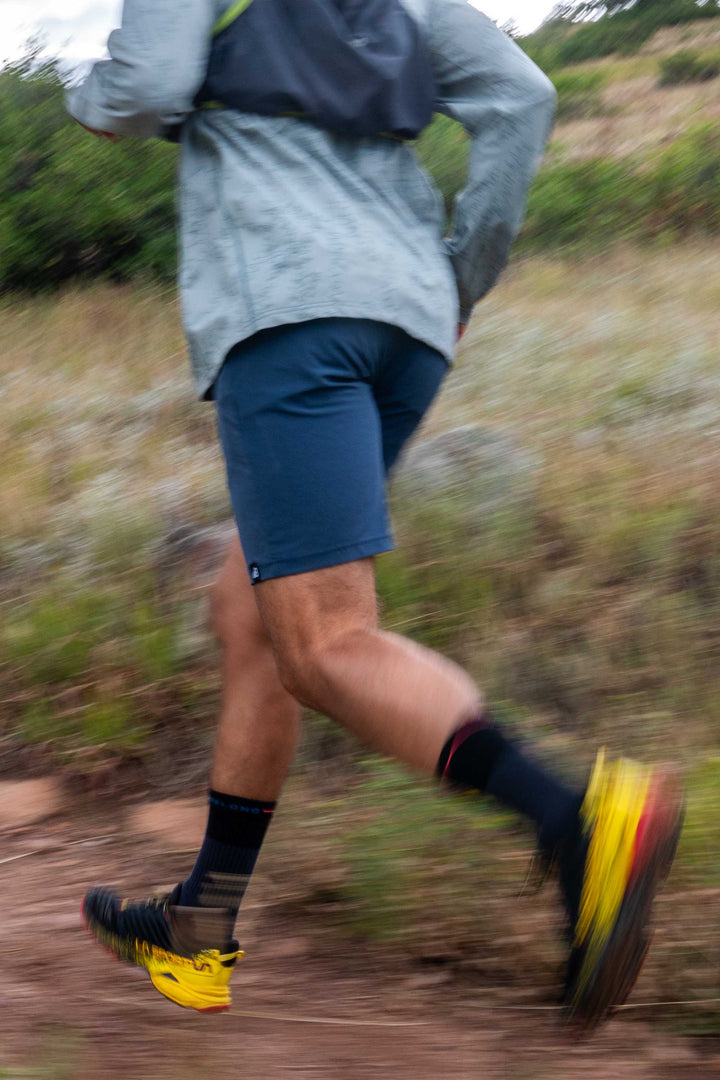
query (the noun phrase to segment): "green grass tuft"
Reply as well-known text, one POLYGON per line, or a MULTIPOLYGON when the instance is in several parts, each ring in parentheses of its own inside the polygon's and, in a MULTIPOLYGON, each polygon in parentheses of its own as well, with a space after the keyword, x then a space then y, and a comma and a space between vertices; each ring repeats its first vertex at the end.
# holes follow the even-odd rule
POLYGON ((720 74, 720 52, 705 53, 691 50, 684 50, 662 58, 659 62, 659 85, 663 87, 673 85, 707 81, 717 78, 720 74))

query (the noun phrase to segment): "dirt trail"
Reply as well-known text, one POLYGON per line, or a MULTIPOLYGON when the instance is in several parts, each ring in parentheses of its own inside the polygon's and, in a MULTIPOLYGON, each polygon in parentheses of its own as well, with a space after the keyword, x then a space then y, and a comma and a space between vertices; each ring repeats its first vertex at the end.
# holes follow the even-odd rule
POLYGON ((587 1042, 560 1032, 553 1012, 505 1010, 460 1000, 454 990, 373 959, 372 966, 345 941, 337 954, 316 951, 311 935, 280 916, 261 877, 243 911, 242 936, 248 954, 234 978, 234 1011, 210 1018, 178 1010, 158 996, 143 973, 116 963, 88 942, 79 923, 79 900, 85 884, 107 880, 136 895, 174 881, 181 858, 169 849, 192 838, 201 827, 202 809, 199 803, 147 804, 128 813, 110 810, 28 823, 43 812, 42 792, 33 791, 33 814, 23 816, 22 789, 0 786, 0 885, 3 913, 0 923, 0 1077, 40 1080, 188 1080, 192 1078, 270 1080, 291 1075, 338 1080, 450 1078, 503 1078, 507 1080, 548 1080, 558 1078, 697 1080, 720 1076, 720 1040, 680 1038, 624 1015, 587 1042))

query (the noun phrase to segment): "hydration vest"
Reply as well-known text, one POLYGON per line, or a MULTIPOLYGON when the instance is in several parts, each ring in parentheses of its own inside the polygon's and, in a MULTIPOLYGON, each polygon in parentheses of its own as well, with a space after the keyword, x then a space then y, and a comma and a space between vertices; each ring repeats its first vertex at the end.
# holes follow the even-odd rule
POLYGON ((298 115, 324 129, 354 136, 390 135, 413 140, 430 123, 435 96, 431 57, 420 28, 399 0, 236 0, 215 25, 206 80, 195 102, 199 107, 220 106, 268 116, 298 115))

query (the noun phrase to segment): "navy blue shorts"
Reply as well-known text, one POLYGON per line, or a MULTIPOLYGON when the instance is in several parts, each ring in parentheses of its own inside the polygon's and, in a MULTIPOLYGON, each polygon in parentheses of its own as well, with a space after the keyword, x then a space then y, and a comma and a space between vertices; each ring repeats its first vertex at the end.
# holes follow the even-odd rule
POLYGON ((252 583, 271 578, 295 574, 373 556, 394 547, 386 501, 386 476, 431 403, 448 369, 441 354, 392 326, 368 320, 333 318, 294 324, 263 331, 237 345, 229 353, 213 388, 232 504, 252 583))

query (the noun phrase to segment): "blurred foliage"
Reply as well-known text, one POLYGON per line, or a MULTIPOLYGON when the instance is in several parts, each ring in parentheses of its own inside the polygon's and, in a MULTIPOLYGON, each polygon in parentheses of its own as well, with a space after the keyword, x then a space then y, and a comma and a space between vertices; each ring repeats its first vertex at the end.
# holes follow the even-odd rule
MULTIPOLYGON (((0 244, 4 253, 0 271, 0 291, 49 289, 73 278, 174 281, 176 266, 174 189, 177 148, 158 141, 121 140, 114 144, 91 136, 68 118, 63 105, 63 80, 55 63, 32 55, 0 72, 0 244)), ((549 161, 542 170, 531 197, 524 239, 534 250, 628 237, 636 239, 694 231, 714 232, 718 225, 718 194, 713 178, 717 165, 717 135, 709 127, 686 134, 651 160, 549 161)), ((559 97, 558 112, 560 120, 606 115, 602 92, 608 76, 606 72, 559 70, 561 66, 596 54, 577 49, 585 34, 615 34, 625 45, 634 40, 631 19, 656 26, 660 11, 665 22, 713 14, 710 6, 675 0, 670 4, 622 12, 585 25, 554 18, 521 43, 544 66, 552 71, 559 97)), ((443 197, 448 215, 467 175, 468 139, 460 126, 440 115, 418 142, 418 152, 443 197)), ((708 77, 718 57, 686 53, 662 61, 665 80, 708 77)))
POLYGON ((720 13, 720 4, 715 0, 699 3, 694 0, 652 0, 646 3, 593 5, 594 9, 613 9, 602 17, 582 22, 584 13, 577 7, 556 9, 548 20, 535 32, 519 39, 519 44, 544 71, 550 72, 565 66, 603 57, 616 53, 623 55, 635 53, 659 28, 717 17, 720 13))
MULTIPOLYGON (((102 580, 86 586, 70 573, 52 573, 33 590, 32 598, 11 607, 0 627, 0 648, 8 678, 5 684, 17 706, 18 730, 24 740, 66 753, 93 746, 104 747, 119 753, 137 751, 142 745, 147 728, 157 708, 167 709, 170 699, 161 693, 164 684, 181 669, 177 646, 178 625, 168 618, 146 573, 136 570, 131 579, 107 566, 102 580), (140 700, 136 692, 145 690, 140 700)), ((183 693, 175 688, 169 696, 177 702, 183 693)))
POLYGON ((116 144, 91 136, 69 118, 63 105, 63 83, 56 64, 31 56, 0 71, 0 248, 4 254, 0 266, 0 289, 19 288, 37 290, 79 276, 94 278, 104 274, 117 281, 145 275, 170 280, 175 272, 174 148, 157 142, 122 141, 116 144))
POLYGON ((386 762, 368 757, 361 765, 352 796, 352 822, 341 834, 342 853, 351 874, 342 892, 349 903, 344 918, 353 932, 373 940, 403 942, 411 951, 418 946, 418 928, 423 925, 422 946, 426 951, 433 937, 429 924, 435 923, 437 938, 443 938, 446 949, 451 926, 468 934, 466 913, 476 897, 481 878, 485 873, 497 887, 518 885, 518 865, 498 863, 499 851, 518 850, 507 830, 514 817, 495 805, 482 803, 471 794, 461 799, 440 799, 434 784, 412 777, 386 762), (446 851, 454 851, 453 884, 448 889, 446 851))
POLYGON ((430 174, 444 201, 448 218, 451 214, 455 197, 464 185, 467 169, 469 153, 469 139, 462 127, 445 116, 437 115, 433 123, 421 136, 417 144, 418 153, 423 164, 430 174))
POLYGON ((708 123, 694 127, 649 161, 622 161, 600 158, 550 164, 541 171, 530 194, 526 219, 520 241, 528 249, 594 247, 606 246, 611 238, 646 240, 663 236, 671 238, 695 233, 713 235, 720 229, 720 124, 708 123))
POLYGON ((565 70, 552 73, 552 79, 558 95, 557 110, 557 120, 564 120, 600 116, 606 111, 602 98, 602 90, 608 79, 603 71, 579 71, 565 70))
POLYGON ((720 228, 720 124, 704 124, 688 131, 658 157, 651 174, 651 207, 646 211, 644 231, 651 236, 671 229, 676 235, 693 231, 715 234, 720 228))
POLYGON ((659 85, 664 86, 707 81, 720 76, 720 52, 701 52, 690 50, 684 50, 659 59, 659 85))

